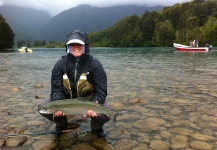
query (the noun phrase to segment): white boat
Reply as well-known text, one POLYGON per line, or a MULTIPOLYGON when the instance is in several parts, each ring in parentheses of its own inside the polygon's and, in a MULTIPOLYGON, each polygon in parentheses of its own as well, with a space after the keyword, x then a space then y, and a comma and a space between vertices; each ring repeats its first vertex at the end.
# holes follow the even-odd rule
POLYGON ((17 50, 21 53, 32 53, 34 51, 26 46, 24 46, 18 49, 20 50, 17 50))
POLYGON ((189 46, 188 46, 176 43, 173 43, 174 47, 191 47, 189 46))

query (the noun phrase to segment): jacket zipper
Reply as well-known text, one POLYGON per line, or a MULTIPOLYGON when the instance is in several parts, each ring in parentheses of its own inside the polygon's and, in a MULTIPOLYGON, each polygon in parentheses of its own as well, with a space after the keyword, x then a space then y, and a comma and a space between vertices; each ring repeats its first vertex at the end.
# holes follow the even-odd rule
POLYGON ((78 61, 77 59, 75 66, 74 78, 75 84, 77 81, 76 79, 77 75, 77 69, 78 61))

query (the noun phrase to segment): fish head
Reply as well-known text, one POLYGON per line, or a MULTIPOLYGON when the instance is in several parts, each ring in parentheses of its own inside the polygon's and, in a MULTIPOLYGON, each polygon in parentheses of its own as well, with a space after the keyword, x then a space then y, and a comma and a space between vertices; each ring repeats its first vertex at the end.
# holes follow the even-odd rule
POLYGON ((54 112, 54 111, 53 107, 46 107, 42 104, 39 104, 38 107, 38 112, 41 114, 53 114, 54 112))
POLYGON ((38 113, 43 114, 54 114, 48 109, 49 110, 42 109, 38 111, 40 112, 38 113))

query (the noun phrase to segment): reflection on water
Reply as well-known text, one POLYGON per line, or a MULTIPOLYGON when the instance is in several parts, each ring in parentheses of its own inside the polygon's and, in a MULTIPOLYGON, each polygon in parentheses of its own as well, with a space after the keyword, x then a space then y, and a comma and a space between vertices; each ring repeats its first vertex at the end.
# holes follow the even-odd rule
MULTIPOLYGON (((217 112, 216 108, 217 66, 217 52, 203 53, 182 53, 174 52, 173 48, 96 48, 90 50, 91 54, 100 60, 106 70, 108 78, 108 100, 120 114, 117 118, 116 127, 111 123, 105 124, 105 130, 107 137, 107 142, 97 139, 76 139, 69 135, 63 137, 62 139, 70 137, 67 141, 61 140, 58 142, 51 140, 55 136, 49 135, 41 136, 37 136, 37 138, 27 137, 21 148, 40 149, 41 147, 45 148, 81 148, 104 149, 102 148, 123 150, 132 149, 136 150, 145 149, 217 149, 217 112), (136 99, 142 100, 138 104, 136 99)), ((33 49, 33 53, 0 53, 0 105, 1 117, 0 124, 1 126, 0 133, 40 132, 48 130, 54 130, 55 125, 39 115, 36 108, 40 100, 34 96, 44 98, 49 96, 51 70, 56 61, 65 53, 64 49, 33 49), (37 84, 42 84, 44 88, 33 88, 37 84)), ((88 122, 80 127, 89 131, 88 122)), ((12 142, 5 140, 6 146, 12 145, 12 142)))

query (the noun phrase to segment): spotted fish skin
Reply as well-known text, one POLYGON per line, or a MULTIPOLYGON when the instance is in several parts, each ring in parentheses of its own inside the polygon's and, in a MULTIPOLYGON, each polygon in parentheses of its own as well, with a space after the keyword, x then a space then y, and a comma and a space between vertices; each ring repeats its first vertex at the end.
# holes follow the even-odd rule
POLYGON ((44 114, 53 114, 58 111, 62 111, 66 114, 64 115, 81 115, 86 114, 88 110, 92 110, 96 112, 98 114, 102 113, 107 115, 115 122, 116 120, 117 114, 118 116, 117 112, 111 109, 109 109, 100 104, 90 101, 84 101, 76 99, 65 99, 63 100, 59 100, 50 102, 45 104, 41 104, 39 113, 44 114))

